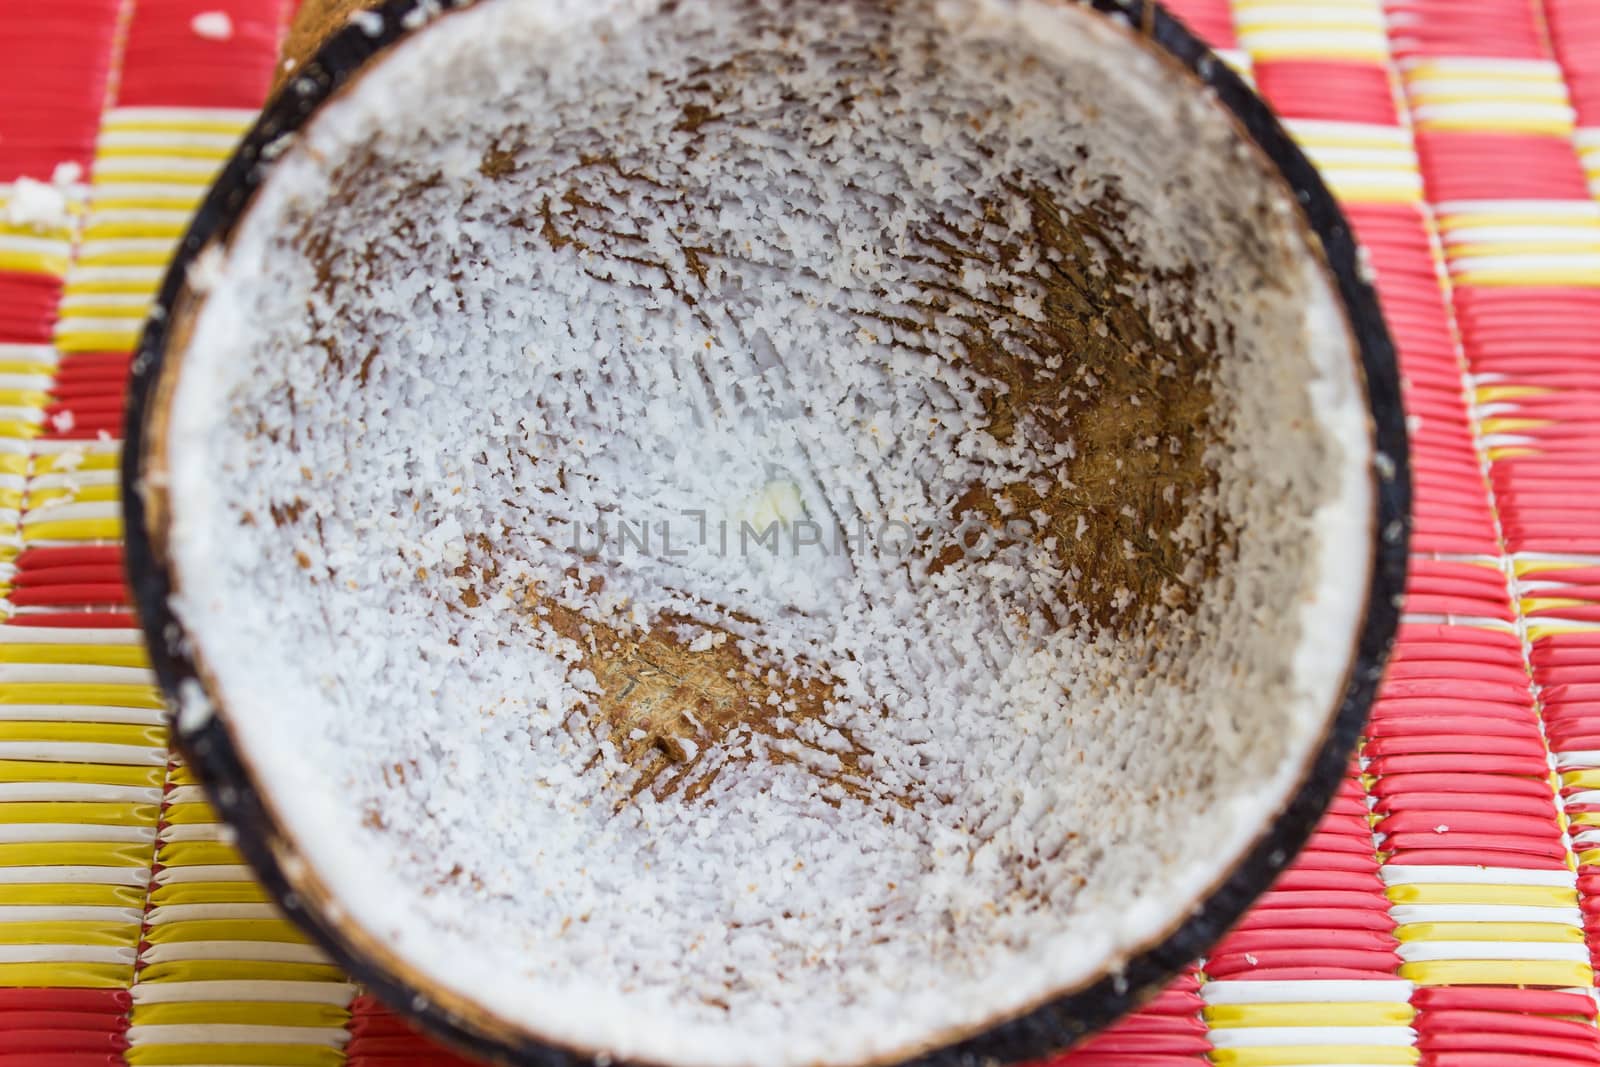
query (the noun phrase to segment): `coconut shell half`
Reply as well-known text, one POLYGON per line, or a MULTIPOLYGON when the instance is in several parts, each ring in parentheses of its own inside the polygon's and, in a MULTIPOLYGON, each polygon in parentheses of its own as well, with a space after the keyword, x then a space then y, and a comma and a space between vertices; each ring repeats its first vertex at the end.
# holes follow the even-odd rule
POLYGON ((632 1062, 687 1067, 1007 1062, 1050 1056, 1133 1007, 1217 939, 1305 842, 1345 772, 1397 625, 1410 497, 1395 356, 1345 222, 1314 171, 1256 96, 1180 25, 1153 5, 995 0, 484 2, 320 7, 298 23, 281 86, 186 235, 135 364, 124 467, 130 578, 183 750, 278 901, 357 979, 445 1040, 504 1063, 632 1062))

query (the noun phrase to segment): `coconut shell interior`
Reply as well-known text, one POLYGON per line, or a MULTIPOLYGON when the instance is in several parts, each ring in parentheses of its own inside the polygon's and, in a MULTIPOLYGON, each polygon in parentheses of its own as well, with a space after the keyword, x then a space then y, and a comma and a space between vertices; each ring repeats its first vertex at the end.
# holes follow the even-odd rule
MULTIPOLYGON (((490 0, 419 31, 333 100, 282 153, 230 242, 194 267, 150 469, 166 492, 157 524, 208 690, 196 699, 225 719, 309 874, 409 974, 534 1039, 656 1063, 864 1063, 897 1059, 971 1034, 1106 974, 1179 923, 1284 805, 1325 731, 1351 660, 1371 546, 1370 447, 1354 347, 1319 255, 1282 183, 1192 82, 1101 16, 1065 5, 992 2, 543 6, 490 0)), ((289 55, 349 15, 335 3, 299 22, 289 55)))

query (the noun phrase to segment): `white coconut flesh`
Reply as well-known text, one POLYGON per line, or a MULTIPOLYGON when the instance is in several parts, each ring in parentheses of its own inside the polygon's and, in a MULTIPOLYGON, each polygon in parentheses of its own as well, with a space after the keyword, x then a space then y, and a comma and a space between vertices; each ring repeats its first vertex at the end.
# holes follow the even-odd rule
POLYGON ((325 105, 278 160, 224 251, 190 276, 205 298, 181 354, 165 434, 175 606, 210 688, 294 853, 291 881, 326 892, 337 918, 430 993, 554 1043, 667 1064, 848 1064, 903 1056, 978 1030, 1107 973, 1184 922, 1292 796, 1337 704, 1364 602, 1372 524, 1364 399, 1348 327, 1288 191, 1193 78, 1138 44, 1130 28, 1076 6, 991 0, 812 3, 545 3, 487 0, 413 35, 325 105))

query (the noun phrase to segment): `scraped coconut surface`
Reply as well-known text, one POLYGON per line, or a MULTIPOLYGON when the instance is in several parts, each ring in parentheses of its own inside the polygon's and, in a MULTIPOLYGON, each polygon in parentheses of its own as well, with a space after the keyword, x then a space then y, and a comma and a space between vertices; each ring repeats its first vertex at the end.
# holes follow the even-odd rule
MULTIPOLYGON (((1351 657, 1372 535, 1364 409, 1347 327, 1288 196, 1196 85, 1093 12, 1054 4, 981 0, 823 3, 524 3, 488 0, 415 35, 325 107, 278 161, 220 261, 210 261, 164 429, 175 605, 246 758, 307 866, 354 922, 427 981, 545 1039, 620 1056, 684 1065, 850 1063, 901 1056, 964 1035, 1101 975, 1181 922, 1283 805, 1322 735, 1351 657)), ((185 720, 204 722, 206 696, 191 693, 185 720)))

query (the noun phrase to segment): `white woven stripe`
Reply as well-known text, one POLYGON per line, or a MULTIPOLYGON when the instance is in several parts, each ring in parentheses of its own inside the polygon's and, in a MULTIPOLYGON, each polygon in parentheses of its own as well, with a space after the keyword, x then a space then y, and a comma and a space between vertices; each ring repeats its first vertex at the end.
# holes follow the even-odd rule
POLYGON ((1379 874, 1386 885, 1465 884, 1539 886, 1565 888, 1576 888, 1576 874, 1570 871, 1555 871, 1513 868, 1452 866, 1413 866, 1386 864, 1379 868, 1379 874))
POLYGON ((306 944, 250 940, 216 940, 167 943, 148 946, 140 957, 141 962, 148 964, 181 961, 208 960, 239 960, 317 964, 330 964, 330 960, 319 948, 306 944))
MULTIPOLYGON (((160 709, 126 707, 103 705, 63 704, 0 704, 0 721, 50 721, 156 725, 163 721, 163 714, 160 709)), ((0 630, 14 628, 8 625, 0 630)))
POLYGON ((128 825, 109 825, 74 823, 0 823, 0 843, 61 842, 101 842, 149 844, 153 846, 156 839, 156 830, 154 826, 128 825))
POLYGON ((1208 1005, 1271 1004, 1282 1003, 1409 1003, 1414 990, 1413 982, 1397 979, 1353 980, 1290 980, 1272 981, 1212 980, 1201 985, 1199 994, 1208 1005))
POLYGON ((2 905, 0 909, 0 923, 88 921, 135 924, 141 923, 143 915, 139 909, 114 906, 28 905, 2 905))
POLYGON ((1351 1045, 1396 1046, 1406 1047, 1415 1044, 1417 1032, 1410 1027, 1342 1026, 1315 1026, 1293 1027, 1255 1026, 1225 1028, 1212 1026, 1208 1035, 1216 1049, 1295 1046, 1306 1047, 1351 1045))
POLYGON ((164 747, 159 748, 109 743, 85 742, 60 742, 0 741, 0 759, 74 763, 97 763, 130 766, 160 766, 166 764, 167 752, 164 747))
POLYGON ((199 920, 232 919, 257 919, 280 920, 285 919, 283 913, 276 905, 268 903, 221 903, 213 904, 162 905, 151 909, 145 919, 153 927, 174 923, 199 920))
POLYGON ((135 957, 134 949, 114 946, 91 946, 66 944, 12 945, 0 944, 0 963, 67 963, 71 962, 133 964, 135 957))
POLYGON ((343 1047, 351 1035, 342 1027, 290 1026, 224 1024, 188 1024, 184 1025, 133 1025, 125 1032, 129 1043, 135 1047, 159 1044, 281 1044, 312 1045, 333 1048, 343 1047))
POLYGON ((267 1002, 321 1004, 344 1006, 356 995, 356 988, 350 983, 326 982, 257 980, 137 982, 131 990, 133 1003, 137 1005, 166 1003, 211 1002, 267 1002))

